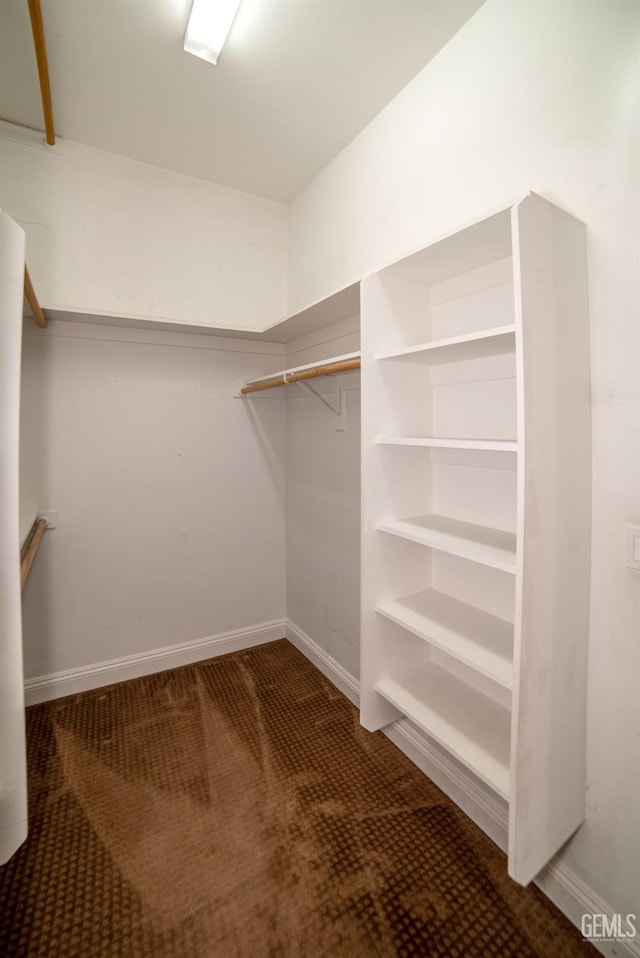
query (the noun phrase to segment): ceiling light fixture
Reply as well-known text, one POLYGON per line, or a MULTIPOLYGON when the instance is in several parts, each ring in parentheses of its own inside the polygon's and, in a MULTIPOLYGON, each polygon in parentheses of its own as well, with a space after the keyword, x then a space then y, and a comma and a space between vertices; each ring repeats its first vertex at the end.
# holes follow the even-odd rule
POLYGON ((219 56, 230 30, 240 4, 240 0, 193 0, 192 6, 184 39, 184 50, 217 66, 219 56))

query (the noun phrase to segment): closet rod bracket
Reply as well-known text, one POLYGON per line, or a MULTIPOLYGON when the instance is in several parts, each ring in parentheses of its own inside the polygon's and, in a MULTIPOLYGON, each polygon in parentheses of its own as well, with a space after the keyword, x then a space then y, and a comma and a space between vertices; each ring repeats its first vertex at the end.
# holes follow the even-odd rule
POLYGON ((336 431, 344 432, 346 428, 346 406, 342 382, 338 379, 338 399, 337 408, 307 382, 297 380, 293 382, 299 386, 302 390, 318 399, 324 405, 337 417, 336 431))

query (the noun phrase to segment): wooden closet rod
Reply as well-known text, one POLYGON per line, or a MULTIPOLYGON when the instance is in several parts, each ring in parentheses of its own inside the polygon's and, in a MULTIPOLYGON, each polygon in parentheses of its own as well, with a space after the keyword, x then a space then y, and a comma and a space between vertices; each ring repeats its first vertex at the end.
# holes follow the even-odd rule
POLYGON ((26 264, 25 263, 24 280, 24 293, 28 303, 34 315, 35 320, 39 327, 43 328, 47 328, 48 324, 47 320, 41 308, 33 287, 26 264))
POLYGON ((243 395, 287 384, 348 371, 359 369, 361 364, 360 358, 356 358, 327 364, 290 373, 284 373, 274 378, 257 383, 247 385, 240 390, 243 395))
POLYGON ((28 0, 28 4, 37 64, 44 118, 46 143, 51 146, 55 145, 55 137, 48 66, 43 24, 40 4, 40 0, 28 0))
POLYGON ((47 520, 43 518, 38 518, 34 523, 21 553, 21 561, 20 565, 21 575, 21 588, 23 588, 27 580, 36 554, 47 526, 47 520))

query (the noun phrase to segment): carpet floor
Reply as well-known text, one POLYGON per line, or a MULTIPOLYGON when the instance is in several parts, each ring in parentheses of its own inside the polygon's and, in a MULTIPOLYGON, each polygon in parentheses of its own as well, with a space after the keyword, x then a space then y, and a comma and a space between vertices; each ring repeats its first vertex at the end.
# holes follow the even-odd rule
POLYGON ((382 734, 362 730, 356 709, 286 640, 27 709, 30 810, 29 840, 0 871, 0 955, 36 958, 340 958, 379 956, 566 958, 597 953, 536 888, 521 889, 507 878, 505 856, 382 734))

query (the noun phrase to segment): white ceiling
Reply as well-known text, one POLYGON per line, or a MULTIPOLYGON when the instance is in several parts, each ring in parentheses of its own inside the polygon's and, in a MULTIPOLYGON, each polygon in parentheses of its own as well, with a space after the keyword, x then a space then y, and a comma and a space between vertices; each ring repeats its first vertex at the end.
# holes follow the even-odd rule
MULTIPOLYGON (((50 71, 56 135, 287 203, 419 72, 481 5, 484 0, 244 0, 217 67, 183 52, 181 45, 191 0, 41 0, 50 71)), ((41 104, 26 0, 0 0, 0 118, 42 130, 41 104)))

